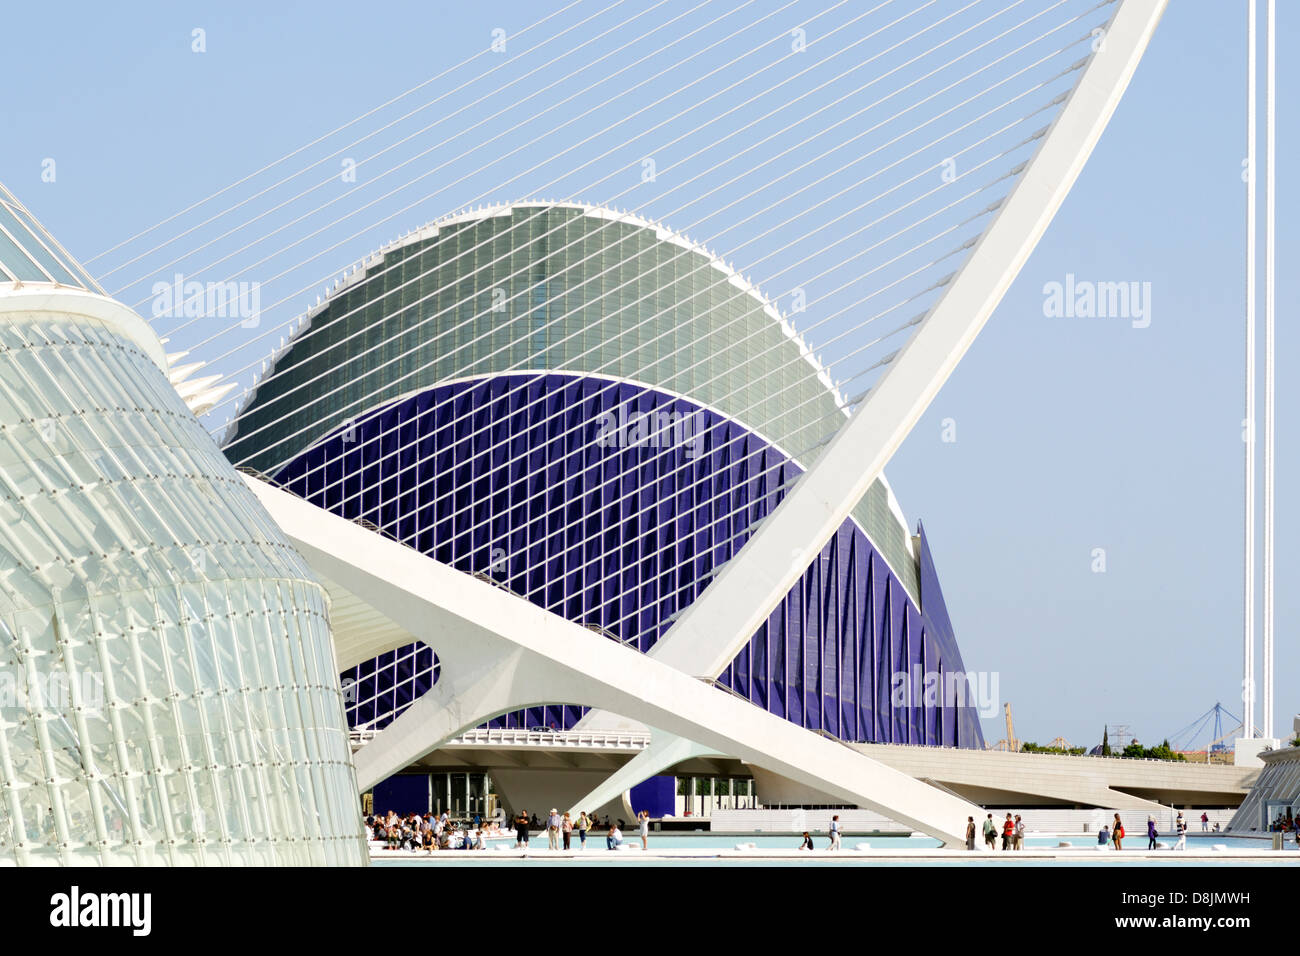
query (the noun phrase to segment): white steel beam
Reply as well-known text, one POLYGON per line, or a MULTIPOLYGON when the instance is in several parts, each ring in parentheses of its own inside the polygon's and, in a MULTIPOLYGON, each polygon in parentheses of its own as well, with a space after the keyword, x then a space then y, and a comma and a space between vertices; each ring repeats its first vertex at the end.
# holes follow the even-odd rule
MULTIPOLYGON (((364 791, 468 729, 502 713, 536 704, 560 702, 600 706, 766 769, 856 805, 871 809, 954 846, 963 844, 966 818, 980 812, 977 807, 781 718, 511 594, 250 477, 249 484, 293 544, 319 573, 389 617, 412 637, 435 648, 441 662, 440 679, 429 692, 355 754, 359 787, 364 791)), ((338 657, 349 656, 349 643, 365 636, 339 635, 338 657)))
POLYGON ((1265 198, 1265 369, 1263 477, 1264 507, 1263 550, 1262 732, 1265 739, 1274 739, 1274 577, 1275 407, 1275 217, 1276 171, 1275 114, 1276 84, 1275 25, 1276 9, 1275 0, 1269 0, 1267 10, 1266 37, 1266 91, 1265 99, 1266 175, 1265 198))
POLYGON ((1243 738, 1250 739, 1255 736, 1255 666, 1254 662, 1255 628, 1255 537, 1256 515, 1255 507, 1256 355, 1256 182, 1256 83, 1256 55, 1257 37, 1255 0, 1247 0, 1247 113, 1246 206, 1246 328, 1245 409, 1244 432, 1245 446, 1243 625, 1243 738))

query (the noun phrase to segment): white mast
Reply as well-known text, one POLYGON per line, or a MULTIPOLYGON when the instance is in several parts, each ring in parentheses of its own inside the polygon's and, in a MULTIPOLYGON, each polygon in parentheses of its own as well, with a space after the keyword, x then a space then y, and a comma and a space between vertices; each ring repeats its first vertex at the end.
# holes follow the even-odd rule
POLYGON ((1262 732, 1265 739, 1273 739, 1274 599, 1274 454, 1275 434, 1274 411, 1274 342, 1275 182, 1275 26, 1276 0, 1268 0, 1266 31, 1266 159, 1265 224, 1265 401, 1263 571, 1262 732))
POLYGON ((1248 0, 1247 97, 1247 114, 1246 321, 1246 399, 1244 433, 1246 445, 1245 462, 1245 495, 1243 681, 1243 736, 1249 739, 1254 737, 1254 594, 1255 470, 1254 449, 1255 427, 1255 303, 1256 187, 1256 0, 1248 0))

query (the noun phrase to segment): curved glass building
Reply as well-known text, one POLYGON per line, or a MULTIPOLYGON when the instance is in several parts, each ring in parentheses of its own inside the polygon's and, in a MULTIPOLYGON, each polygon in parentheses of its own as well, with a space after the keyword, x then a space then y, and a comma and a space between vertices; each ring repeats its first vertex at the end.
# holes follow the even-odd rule
POLYGON ((324 591, 172 385, 159 341, 136 313, 106 297, 14 198, 0 188, 0 748, 0 864, 254 864, 267 865, 364 864, 367 859, 324 591))
MULTIPOLYGON (((261 471, 329 511, 364 522, 466 572, 486 576, 530 600, 644 651, 652 647, 775 506, 847 414, 844 402, 809 350, 771 303, 711 252, 656 224, 607 209, 572 204, 539 203, 485 208, 438 221, 367 258, 305 317, 241 407, 222 444, 232 462, 261 471)), ((964 672, 923 534, 911 535, 887 484, 878 480, 749 644, 717 679, 774 714, 848 740, 983 746, 975 711, 956 695, 911 693, 915 678, 964 672)), ((436 679, 435 649, 412 647, 375 659, 346 676, 355 690, 353 726, 381 728, 436 679)), ((582 716, 581 700, 499 716, 505 726, 572 727, 582 716)))

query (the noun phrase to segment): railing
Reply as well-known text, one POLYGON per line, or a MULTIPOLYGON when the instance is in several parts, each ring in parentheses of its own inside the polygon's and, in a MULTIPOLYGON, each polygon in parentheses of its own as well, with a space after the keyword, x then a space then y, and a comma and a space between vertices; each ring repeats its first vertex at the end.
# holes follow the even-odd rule
POLYGON ((1184 767, 1214 767, 1235 766, 1231 764, 1211 764, 1198 761, 1177 761, 1155 758, 1124 757, 1120 754, 1113 754, 1108 757, 1087 753, 1078 755, 1044 752, 1016 751, 997 750, 992 748, 971 748, 946 745, 911 743, 900 741, 865 741, 853 746, 890 746, 923 748, 927 750, 945 750, 968 753, 1014 753, 1044 758, 1085 759, 1089 758, 1121 760, 1131 763, 1151 763, 1184 767))
MULTIPOLYGON (((524 746, 593 749, 641 750, 650 744, 651 735, 645 732, 560 731, 499 728, 485 729, 479 728, 464 733, 445 742, 442 747, 524 746)), ((368 728, 351 730, 350 735, 353 746, 358 747, 372 740, 379 731, 368 728)))
POLYGON ((646 732, 612 732, 590 731, 534 730, 499 728, 484 729, 480 728, 463 733, 443 746, 510 746, 514 745, 622 749, 643 749, 650 744, 651 735, 646 732))

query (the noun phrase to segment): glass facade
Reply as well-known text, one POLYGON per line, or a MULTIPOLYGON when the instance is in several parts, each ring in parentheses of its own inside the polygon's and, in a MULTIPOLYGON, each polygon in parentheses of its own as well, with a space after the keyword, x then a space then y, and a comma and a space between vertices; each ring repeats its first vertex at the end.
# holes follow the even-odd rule
MULTIPOLYGON (((683 399, 589 376, 535 373, 457 382, 392 403, 318 442, 274 475, 288 490, 326 510, 383 531, 447 565, 490 580, 535 604, 647 652, 746 542, 756 524, 780 502, 798 469, 784 454, 740 425, 683 399), (595 434, 617 409, 642 419, 695 423, 673 440, 669 432, 602 448, 595 434)), ((717 681, 757 706, 802 726, 847 740, 977 747, 984 742, 973 707, 946 680, 965 671, 923 536, 918 551, 924 603, 914 602, 856 522, 848 518, 717 681), (936 674, 944 691, 932 699, 920 693, 900 695, 899 677, 936 674)), ((343 676, 352 726, 380 730, 425 692, 438 679, 437 651, 417 643, 380 656, 343 676)), ((489 727, 569 729, 583 716, 582 701, 556 702, 494 717, 489 727)))
POLYGON ((355 780, 323 589, 142 347, 102 322, 48 311, 23 313, 9 304, 0 320, 0 775, 0 864, 364 864, 366 860, 355 780))
MULTIPOLYGON (((816 457, 822 440, 841 426, 845 414, 819 368, 772 305, 710 254, 672 233, 589 207, 517 205, 430 226, 367 260, 306 321, 241 408, 223 443, 231 461, 273 474, 323 435, 393 400, 439 384, 514 371, 572 371, 626 379, 683 396, 742 422, 807 467, 816 457)), ((877 480, 853 512, 914 600, 920 595, 908 531, 890 507, 888 487, 877 480)))

